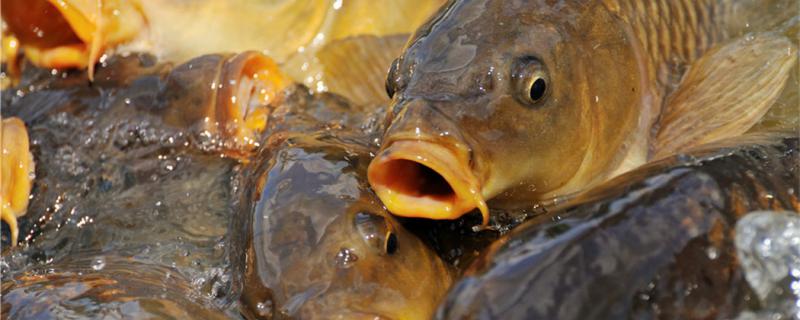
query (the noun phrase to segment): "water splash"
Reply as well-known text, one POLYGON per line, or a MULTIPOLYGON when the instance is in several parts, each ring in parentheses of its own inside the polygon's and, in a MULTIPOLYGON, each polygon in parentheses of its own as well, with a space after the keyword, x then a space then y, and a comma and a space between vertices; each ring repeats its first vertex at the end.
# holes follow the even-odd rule
POLYGON ((737 253, 745 273, 745 278, 757 295, 765 310, 756 314, 750 312, 741 314, 738 319, 760 318, 783 319, 800 318, 800 214, 791 212, 757 211, 746 216, 737 223, 735 242, 737 253))

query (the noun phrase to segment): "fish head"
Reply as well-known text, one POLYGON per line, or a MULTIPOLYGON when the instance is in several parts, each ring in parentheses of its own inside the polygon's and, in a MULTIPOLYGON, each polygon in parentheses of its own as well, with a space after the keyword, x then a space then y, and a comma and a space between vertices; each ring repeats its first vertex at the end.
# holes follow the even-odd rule
POLYGON ((454 219, 477 207, 487 216, 484 199, 521 196, 540 197, 566 186, 584 182, 615 161, 615 155, 636 121, 639 85, 637 60, 625 32, 602 4, 583 1, 484 1, 452 1, 414 35, 403 53, 391 66, 387 80, 387 92, 392 98, 381 149, 371 164, 368 172, 370 184, 390 211, 400 216, 454 219))
POLYGON ((452 282, 452 273, 435 252, 399 223, 383 206, 378 198, 372 193, 364 176, 369 159, 366 145, 346 143, 330 136, 327 130, 319 135, 298 134, 275 148, 276 152, 263 164, 270 168, 259 175, 261 195, 257 198, 252 216, 252 241, 248 248, 252 261, 247 262, 242 300, 246 311, 269 318, 270 311, 294 318, 393 319, 430 318, 452 282), (266 304, 277 306, 266 312, 260 307, 266 304))
POLYGON ((332 228, 321 240, 326 243, 321 247, 327 254, 320 254, 329 258, 326 264, 330 266, 330 277, 322 294, 313 299, 309 299, 297 313, 302 318, 389 319, 414 319, 431 317, 451 283, 452 275, 438 256, 413 234, 408 231, 383 208, 373 195, 349 206, 347 214, 342 215, 341 228, 332 228))

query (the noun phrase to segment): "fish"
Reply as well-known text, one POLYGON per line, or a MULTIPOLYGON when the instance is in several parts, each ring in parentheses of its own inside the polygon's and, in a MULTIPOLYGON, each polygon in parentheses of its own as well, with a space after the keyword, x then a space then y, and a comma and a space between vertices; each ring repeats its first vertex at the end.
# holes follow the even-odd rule
MULTIPOLYGON (((182 133, 182 140, 209 151, 218 151, 244 162, 258 144, 256 140, 265 126, 269 105, 278 102, 282 92, 291 82, 278 68, 274 61, 260 53, 250 51, 237 54, 216 54, 201 56, 176 66, 168 63, 157 63, 150 55, 130 55, 126 58, 121 56, 109 59, 108 66, 98 68, 94 86, 86 86, 87 72, 80 73, 53 75, 49 72, 33 73, 22 79, 20 85, 3 92, 5 97, 3 114, 18 116, 16 120, 3 120, 8 133, 3 135, 4 139, 14 139, 6 143, 9 153, 3 156, 4 166, 17 163, 14 176, 9 166, 4 179, 16 178, 3 183, 3 196, 9 203, 3 208, 3 220, 9 224, 12 246, 17 244, 18 227, 15 219, 25 213, 31 186, 30 178, 24 181, 21 177, 34 176, 34 159, 27 153, 29 140, 24 124, 44 115, 86 108, 87 102, 81 99, 103 99, 103 91, 122 92, 102 100, 119 112, 117 120, 126 115, 140 119, 142 113, 150 113, 160 125, 172 128, 173 134, 182 133)), ((104 114, 102 108, 91 109, 84 114, 104 114)), ((91 115, 87 115, 85 121, 91 121, 91 115)))
POLYGON ((2 283, 3 305, 2 315, 3 319, 86 318, 183 318, 228 319, 231 318, 203 297, 193 293, 192 285, 189 280, 170 268, 143 263, 112 255, 106 256, 76 256, 67 261, 33 270, 2 283))
POLYGON ((543 1, 455 0, 449 2, 411 37, 403 52, 390 66, 385 86, 392 101, 387 110, 387 128, 381 140, 381 149, 368 169, 369 182, 390 212, 400 216, 434 219, 455 219, 478 208, 486 226, 490 217, 486 200, 496 207, 532 200, 544 201, 581 192, 643 164, 687 150, 692 147, 743 134, 760 121, 780 96, 788 99, 783 105, 798 106, 797 94, 781 94, 798 88, 786 83, 798 63, 797 45, 790 31, 798 23, 797 1, 740 1, 718 0, 690 1, 543 1))
POLYGON ((379 200, 370 190, 365 177, 366 168, 370 158, 370 136, 376 136, 381 130, 362 130, 379 121, 370 121, 372 116, 360 117, 333 95, 309 94, 306 88, 295 92, 272 113, 285 121, 269 121, 268 137, 258 156, 241 172, 249 189, 240 202, 242 208, 231 224, 240 228, 232 232, 245 238, 234 242, 231 259, 243 260, 244 269, 236 273, 241 275, 241 313, 248 319, 274 318, 423 319, 430 317, 452 281, 452 272, 437 255, 384 209, 379 200), (320 113, 317 106, 333 106, 320 113))
POLYGON ((132 40, 147 26, 147 21, 138 1, 100 0, 70 0, 66 1, 48 0, 11 0, 2 2, 2 17, 10 32, 18 40, 20 49, 24 51, 25 57, 37 66, 55 68, 88 68, 90 80, 93 75, 94 66, 107 49, 132 40))
POLYGON ((532 218, 491 245, 467 270, 462 278, 452 288, 437 312, 437 319, 492 318, 563 319, 674 318, 689 319, 732 318, 745 311, 757 311, 764 307, 746 278, 749 258, 737 252, 755 250, 738 244, 743 220, 749 220, 753 211, 783 212, 800 218, 798 137, 794 135, 754 134, 699 147, 649 164, 624 174, 574 198, 545 214, 532 218))
POLYGON ((17 217, 25 215, 29 200, 29 196, 35 172, 35 165, 30 149, 27 130, 24 123, 18 118, 10 117, 0 122, 0 158, 0 179, 2 183, 0 187, 0 211, 3 221, 8 224, 11 234, 11 244, 15 246, 18 236, 17 217))
MULTIPOLYGON (((232 240, 229 223, 235 212, 234 202, 244 188, 237 188, 236 178, 244 160, 233 156, 226 156, 225 136, 218 124, 192 120, 215 116, 233 106, 229 97, 240 90, 210 89, 213 79, 238 80, 260 65, 258 57, 245 53, 236 55, 218 55, 199 57, 191 67, 160 62, 148 54, 109 57, 106 67, 100 67, 91 86, 87 85, 87 70, 52 74, 50 70, 27 70, 20 80, 21 87, 2 92, 2 116, 19 118, 27 128, 27 142, 36 165, 25 216, 19 217, 19 239, 13 243, 4 224, 2 235, 2 283, 19 283, 13 294, 48 292, 41 284, 51 280, 65 290, 94 283, 90 272, 110 281, 129 276, 130 272, 105 274, 90 267, 73 268, 69 263, 79 256, 93 262, 94 257, 106 257, 106 268, 115 263, 118 269, 131 268, 131 272, 143 265, 161 270, 155 277, 185 278, 191 291, 176 290, 175 294, 197 297, 208 308, 229 310, 239 298, 231 294, 234 267, 226 252, 232 240), (33 283, 26 284, 27 276, 44 275, 33 283), (176 118, 170 108, 182 109, 182 117, 176 118), (203 92, 187 90, 193 86, 203 88, 203 92), (215 129, 217 134, 203 134, 215 129), (48 269, 54 278, 47 278, 48 269)), ((58 295, 61 300, 53 301, 53 308, 62 303, 80 303, 79 297, 58 295)), ((252 84, 238 82, 241 88, 252 88, 252 84)), ((159 290, 160 282, 146 290, 159 290)), ((139 284, 120 281, 118 286, 139 284)), ((112 309, 115 304, 97 306, 112 309)), ((7 295, 3 291, 4 312, 7 295)), ((109 292, 119 287, 108 285, 109 292)), ((222 127, 233 123, 219 122, 222 127)))
MULTIPOLYGON (((361 35, 377 36, 408 35, 445 2, 441 0, 398 0, 378 2, 366 0, 343 1, 331 0, 271 0, 267 1, 227 0, 174 1, 168 0, 129 1, 109 0, 96 1, 88 0, 9 0, 2 3, 3 19, 7 24, 10 36, 15 37, 26 58, 40 68, 89 68, 90 79, 96 63, 102 64, 100 57, 138 52, 146 52, 157 56, 160 60, 179 64, 203 55, 231 52, 257 51, 265 54, 280 64, 287 75, 317 91, 327 91, 327 83, 336 82, 324 69, 325 64, 316 55, 329 43, 361 35)), ((13 57, 14 47, 3 50, 6 56, 13 57)), ((382 64, 380 74, 385 72, 382 64)), ((393 56, 400 52, 398 47, 393 56)))

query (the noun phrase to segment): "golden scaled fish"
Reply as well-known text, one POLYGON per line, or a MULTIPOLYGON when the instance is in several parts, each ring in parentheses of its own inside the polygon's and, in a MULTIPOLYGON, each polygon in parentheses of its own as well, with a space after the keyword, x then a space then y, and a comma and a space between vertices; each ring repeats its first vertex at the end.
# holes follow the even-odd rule
POLYGON ((58 68, 89 68, 91 77, 94 66, 106 49, 132 40, 138 36, 148 23, 137 1, 113 0, 6 0, 0 5, 3 19, 11 33, 17 38, 26 57, 33 63, 41 67, 58 68))
POLYGON ((16 245, 19 230, 17 224, 17 218, 26 214, 34 173, 34 164, 33 157, 30 151, 28 133, 25 125, 19 118, 11 117, 0 122, 0 175, 0 207, 2 221, 6 222, 10 229, 12 246, 16 245))
MULTIPOLYGON (((335 0, 206 0, 188 1, 154 0, 141 1, 103 0, 7 0, 2 2, 2 14, 10 35, 17 38, 25 56, 37 66, 47 68, 90 68, 90 77, 93 66, 103 54, 134 52, 147 52, 156 55, 162 61, 182 63, 197 56, 227 52, 259 51, 278 62, 288 75, 318 91, 327 91, 327 84, 337 82, 326 74, 324 66, 329 65, 317 53, 329 43, 361 35, 383 36, 403 34, 408 35, 440 7, 444 0, 396 0, 386 1, 358 0, 339 1, 335 0)), ((15 47, 3 49, 6 56, 14 58, 15 47)), ((391 54, 390 61, 400 52, 401 44, 391 54)), ((385 64, 381 64, 380 74, 385 73, 385 64)), ((339 60, 332 65, 344 64, 339 60)))
POLYGON ((478 207, 488 222, 487 199, 495 199, 498 206, 513 199, 542 200, 575 193, 650 161, 696 145, 744 133, 759 121, 785 90, 797 90, 786 84, 791 69, 797 70, 797 47, 786 33, 798 21, 797 0, 753 1, 641 1, 619 0, 591 1, 455 1, 450 2, 412 37, 404 52, 391 66, 386 83, 388 94, 394 98, 386 119, 389 125, 382 140, 382 148, 369 167, 369 182, 390 211, 401 216, 452 220, 478 207))

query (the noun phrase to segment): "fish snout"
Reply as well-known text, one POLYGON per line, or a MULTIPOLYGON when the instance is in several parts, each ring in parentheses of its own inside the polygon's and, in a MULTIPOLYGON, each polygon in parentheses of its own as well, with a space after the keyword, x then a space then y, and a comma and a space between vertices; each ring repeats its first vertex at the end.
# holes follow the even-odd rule
POLYGON ((435 108, 412 101, 399 112, 384 137, 382 149, 372 161, 368 169, 368 180, 374 191, 389 211, 398 216, 437 219, 455 219, 476 208, 482 212, 484 225, 488 222, 488 211, 481 192, 481 182, 473 167, 471 159, 472 150, 457 129, 456 125, 435 108))

